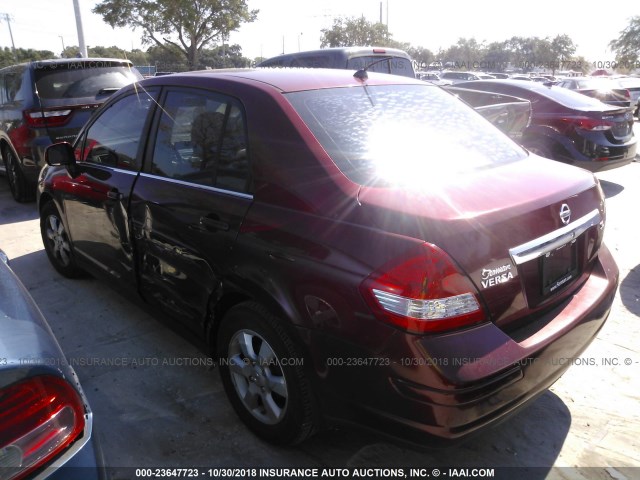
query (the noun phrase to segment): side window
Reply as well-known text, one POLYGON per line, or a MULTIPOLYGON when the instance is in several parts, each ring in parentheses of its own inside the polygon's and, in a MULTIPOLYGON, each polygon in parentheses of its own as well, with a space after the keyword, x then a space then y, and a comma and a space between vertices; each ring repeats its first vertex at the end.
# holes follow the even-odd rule
POLYGON ((3 104, 9 103, 7 101, 5 85, 5 74, 0 74, 0 105, 5 105, 3 104))
POLYGON ((152 160, 151 173, 158 175, 202 185, 240 192, 248 192, 250 179, 245 122, 243 111, 239 103, 232 98, 208 92, 206 91, 168 91, 161 115, 152 160))
POLYGON ((22 75, 17 72, 10 72, 3 75, 2 90, 2 103, 12 103, 17 100, 18 93, 20 89, 22 81, 22 75))
POLYGON ((138 154, 145 123, 148 113, 155 101, 151 94, 146 93, 132 94, 120 99, 102 112, 95 122, 87 130, 81 159, 87 162, 118 168, 137 171, 140 167, 140 160, 138 154))

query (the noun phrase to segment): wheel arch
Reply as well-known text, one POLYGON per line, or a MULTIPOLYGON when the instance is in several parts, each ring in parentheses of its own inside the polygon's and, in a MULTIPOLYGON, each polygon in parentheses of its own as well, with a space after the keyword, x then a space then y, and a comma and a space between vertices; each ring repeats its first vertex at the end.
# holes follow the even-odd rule
POLYGON ((219 330, 226 313, 234 307, 243 303, 255 303, 263 307, 273 316, 278 319, 290 335, 297 340, 298 345, 303 349, 303 355, 309 355, 306 346, 295 327, 296 319, 292 317, 292 308, 285 307, 273 296, 256 285, 254 285, 251 293, 239 288, 229 287, 221 287, 211 295, 205 327, 206 340, 212 355, 216 359, 216 343, 219 330))

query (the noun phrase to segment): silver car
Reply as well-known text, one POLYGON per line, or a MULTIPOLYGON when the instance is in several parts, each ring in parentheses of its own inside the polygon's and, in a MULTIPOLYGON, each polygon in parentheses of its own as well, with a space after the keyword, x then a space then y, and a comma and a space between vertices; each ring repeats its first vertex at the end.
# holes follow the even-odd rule
POLYGON ((67 361, 49 326, 23 285, 9 266, 6 255, 0 251, 0 349, 0 480, 14 480, 27 478, 46 479, 86 480, 103 478, 104 474, 99 447, 92 433, 93 422, 92 413, 75 373, 67 361))

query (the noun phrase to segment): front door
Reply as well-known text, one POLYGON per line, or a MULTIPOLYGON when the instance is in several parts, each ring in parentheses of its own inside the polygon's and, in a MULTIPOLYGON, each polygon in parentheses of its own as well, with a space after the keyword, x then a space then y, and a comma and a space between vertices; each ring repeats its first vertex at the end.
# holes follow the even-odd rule
POLYGON ((126 288, 136 283, 128 211, 131 191, 140 171, 148 120, 155 101, 153 92, 136 92, 117 100, 100 113, 78 141, 76 147, 78 177, 66 179, 71 184, 64 188, 63 206, 67 212, 69 231, 79 261, 88 265, 91 270, 117 280, 117 284, 126 288))

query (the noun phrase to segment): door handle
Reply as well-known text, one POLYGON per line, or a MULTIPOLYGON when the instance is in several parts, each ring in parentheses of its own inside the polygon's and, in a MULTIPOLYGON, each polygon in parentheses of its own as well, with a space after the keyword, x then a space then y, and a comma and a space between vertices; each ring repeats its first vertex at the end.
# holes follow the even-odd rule
POLYGON ((228 223, 217 219, 206 217, 201 217, 199 220, 199 225, 204 228, 208 230, 216 230, 227 231, 231 228, 228 223))
POLYGON ((113 200, 120 200, 123 198, 123 194, 118 191, 116 188, 109 190, 107 193, 107 198, 113 200))

